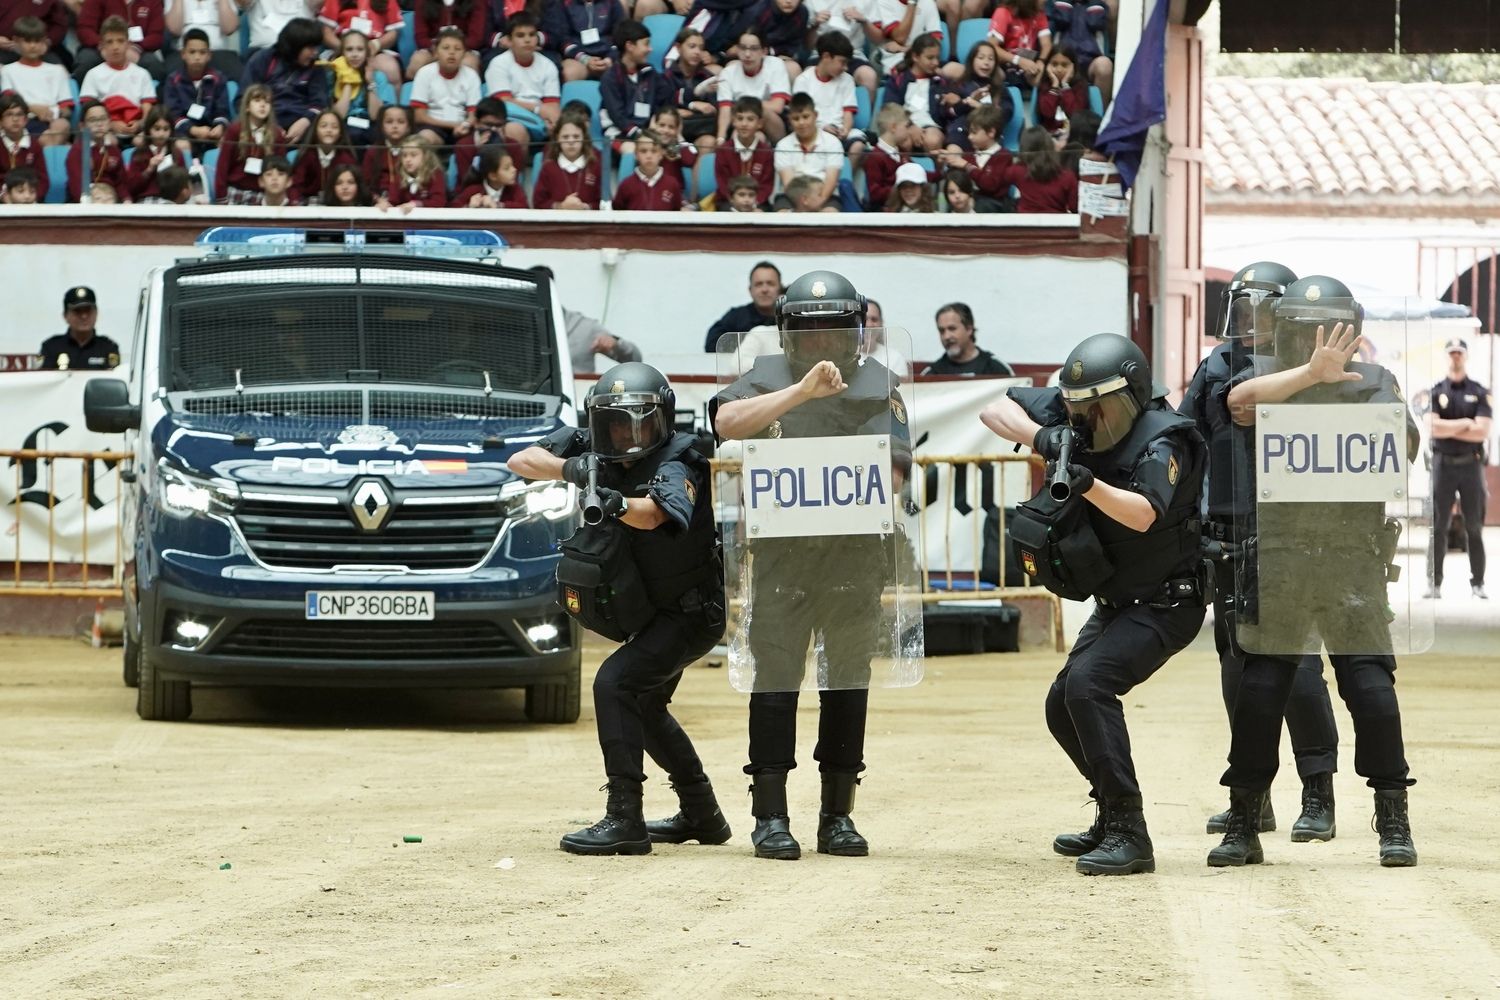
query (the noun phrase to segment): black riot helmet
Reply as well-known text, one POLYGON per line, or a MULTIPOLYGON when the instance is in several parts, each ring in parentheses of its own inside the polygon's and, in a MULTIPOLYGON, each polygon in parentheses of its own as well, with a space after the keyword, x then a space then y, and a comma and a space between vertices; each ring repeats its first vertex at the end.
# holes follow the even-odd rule
POLYGON ((1288 287, 1297 280, 1296 274, 1283 265, 1266 260, 1247 265, 1236 273, 1223 291, 1216 334, 1220 339, 1232 341, 1250 341, 1269 335, 1273 329, 1276 303, 1288 287))
POLYGON ((1110 333, 1101 333, 1088 338, 1075 347, 1064 363, 1060 379, 1060 390, 1070 423, 1079 434, 1084 448, 1092 452, 1106 452, 1124 439, 1151 399, 1164 393, 1154 390, 1147 359, 1139 347, 1126 337, 1110 333))
POLYGON ((1311 356, 1316 344, 1316 330, 1323 326, 1326 342, 1331 341, 1335 325, 1352 326, 1356 335, 1361 332, 1364 312, 1348 287, 1337 279, 1323 275, 1312 275, 1300 279, 1287 287, 1277 304, 1275 313, 1276 355, 1287 366, 1304 364, 1311 356))
POLYGON ((805 370, 824 360, 830 360, 842 369, 855 363, 862 340, 867 302, 848 279, 835 272, 820 270, 807 273, 793 281, 775 303, 775 315, 781 346, 794 370, 805 370))
POLYGON ((675 394, 665 376, 652 366, 639 362, 630 362, 617 365, 601 375, 585 399, 584 406, 591 438, 592 450, 602 458, 611 461, 634 461, 658 449, 671 438, 674 426, 675 394))

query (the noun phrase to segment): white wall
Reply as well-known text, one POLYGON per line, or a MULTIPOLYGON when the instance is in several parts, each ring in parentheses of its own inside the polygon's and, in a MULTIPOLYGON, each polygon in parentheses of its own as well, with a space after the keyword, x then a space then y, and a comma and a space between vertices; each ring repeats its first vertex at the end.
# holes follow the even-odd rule
MULTIPOLYGON (((916 358, 930 360, 940 353, 932 319, 937 307, 951 300, 967 301, 975 311, 981 345, 1011 362, 1058 363, 1078 340, 1095 332, 1120 330, 1127 270, 1122 260, 1047 257, 921 256, 898 254, 841 255, 668 253, 621 251, 614 267, 605 267, 603 250, 513 250, 504 259, 517 267, 545 263, 555 270, 565 305, 601 319, 613 332, 638 342, 646 356, 682 373, 695 359, 669 356, 700 353, 707 328, 727 309, 748 301, 748 270, 763 257, 776 261, 788 281, 804 270, 825 267, 843 271, 863 291, 882 302, 887 324, 911 330, 916 358)), ((0 247, 0 264, 10 289, 4 326, 0 328, 0 353, 32 353, 47 336, 62 331, 61 298, 71 285, 88 284, 97 291, 101 309, 99 330, 126 346, 141 276, 151 267, 192 253, 191 248, 136 246, 73 247, 42 245, 0 247)))

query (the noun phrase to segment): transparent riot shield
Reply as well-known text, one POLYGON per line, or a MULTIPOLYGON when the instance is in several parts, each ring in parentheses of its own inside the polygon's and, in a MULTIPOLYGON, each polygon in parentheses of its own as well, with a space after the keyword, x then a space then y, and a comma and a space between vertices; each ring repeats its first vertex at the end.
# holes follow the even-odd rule
POLYGON ((755 692, 913 686, 922 678, 924 648, 920 575, 915 546, 917 523, 910 482, 910 412, 896 372, 912 354, 905 330, 820 330, 785 351, 775 329, 727 335, 719 342, 720 388, 713 413, 718 444, 715 485, 724 539, 730 681, 738 691, 755 692), (789 388, 795 391, 760 410, 767 397, 789 388))
POLYGON ((1413 486, 1420 475, 1421 430, 1407 401, 1409 385, 1430 385, 1431 366, 1410 348, 1405 320, 1397 317, 1387 321, 1364 321, 1352 336, 1331 318, 1322 326, 1283 324, 1255 345, 1226 401, 1250 460, 1237 464, 1234 495, 1241 504, 1235 542, 1235 636, 1244 651, 1262 654, 1396 654, 1430 649, 1434 634, 1432 602, 1423 600, 1427 532, 1413 486))

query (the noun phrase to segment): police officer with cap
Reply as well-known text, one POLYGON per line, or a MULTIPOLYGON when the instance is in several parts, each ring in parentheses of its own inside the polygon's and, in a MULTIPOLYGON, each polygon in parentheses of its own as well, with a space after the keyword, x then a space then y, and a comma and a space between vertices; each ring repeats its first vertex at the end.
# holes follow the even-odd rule
POLYGON ((598 823, 562 837, 561 849, 575 854, 650 854, 652 842, 721 844, 732 836, 695 748, 668 708, 684 668, 716 646, 724 631, 723 588, 706 447, 697 435, 674 431, 675 393, 662 373, 642 362, 616 365, 600 377, 585 400, 588 429, 563 428, 511 458, 510 469, 528 480, 564 480, 582 490, 585 525, 564 544, 558 575, 563 607, 588 627, 624 643, 601 664, 593 686, 596 719, 609 790, 606 813, 598 823), (679 798, 681 811, 669 820, 647 825, 643 816, 644 753, 666 772, 679 798))
MULTIPOLYGON (((850 817, 864 762, 868 686, 891 544, 878 535, 763 539, 752 542, 754 583, 750 619, 771 627, 750 629, 749 644, 756 667, 755 688, 749 699, 749 762, 743 770, 752 778, 753 845, 756 857, 783 860, 799 859, 802 848, 791 832, 787 799, 787 773, 796 766, 796 711, 809 639, 821 640, 834 688, 821 690, 818 738, 814 754, 821 772, 822 800, 817 838, 817 852, 838 856, 866 856, 870 848, 850 817)), ((910 466, 909 433, 895 375, 871 356, 860 357, 868 302, 846 277, 831 271, 811 271, 792 282, 774 305, 782 353, 758 357, 750 371, 710 402, 710 418, 719 440, 885 434, 892 436, 893 474, 899 479, 910 466)))
POLYGON ((1445 345, 1449 360, 1448 376, 1431 389, 1432 410, 1426 416, 1432 448, 1431 500, 1432 504, 1432 546, 1429 552, 1427 599, 1440 598, 1448 530, 1456 498, 1462 511, 1470 565, 1470 583, 1473 596, 1484 599, 1485 554, 1482 533, 1487 492, 1483 474, 1485 445, 1491 429, 1492 412, 1488 389, 1466 375, 1467 345, 1463 339, 1452 339, 1445 345))
POLYGON ((43 357, 43 369, 78 370, 103 370, 118 367, 120 360, 120 349, 112 339, 96 334, 95 327, 98 313, 95 292, 85 285, 68 289, 63 298, 64 317, 68 326, 67 332, 53 336, 44 341, 39 352, 43 357))
MULTIPOLYGON (((1255 823, 1277 769, 1281 723, 1306 642, 1326 646, 1340 693, 1355 723, 1355 768, 1373 790, 1382 867, 1413 866, 1417 861, 1407 810, 1408 771, 1393 677, 1396 661, 1392 651, 1386 585, 1398 538, 1380 502, 1327 504, 1280 503, 1262 507, 1257 518, 1255 578, 1241 585, 1257 598, 1253 614, 1257 648, 1288 647, 1246 658, 1233 712, 1229 766, 1220 781, 1231 791, 1224 841, 1209 853, 1208 865, 1218 867, 1260 864, 1264 858, 1255 823)), ((1315 274, 1288 285, 1276 306, 1274 349, 1264 362, 1234 374, 1223 398, 1230 419, 1252 449, 1257 407, 1264 404, 1404 403, 1394 376, 1381 366, 1352 361, 1359 349, 1363 310, 1346 285, 1332 278, 1315 274)), ((1420 438, 1408 414, 1406 452, 1415 458, 1420 438)))
MULTIPOLYGON (((1257 351, 1270 352, 1276 304, 1297 275, 1281 264, 1261 260, 1237 271, 1223 292, 1217 334, 1222 342, 1201 363, 1182 399, 1179 412, 1193 419, 1208 446, 1209 463, 1204 534, 1215 569, 1214 638, 1221 665, 1221 692, 1230 720, 1247 654, 1236 642, 1237 617, 1235 575, 1254 531, 1255 499, 1250 492, 1252 457, 1247 436, 1235 433, 1224 402, 1232 377, 1255 363, 1257 351)), ((1291 839, 1296 842, 1332 840, 1335 832, 1332 774, 1336 771, 1338 735, 1320 655, 1302 656, 1285 713, 1298 773, 1303 781, 1302 811, 1292 828, 1291 839)), ((1268 795, 1257 826, 1262 833, 1276 830, 1276 823, 1268 795)), ((1228 811, 1209 817, 1207 833, 1225 833, 1228 811)))
POLYGON ((1030 446, 1049 461, 1048 484, 1012 517, 1009 527, 1025 571, 1057 594, 1077 600, 1093 597, 1096 605, 1048 693, 1045 708, 1049 730, 1089 784, 1097 810, 1094 824, 1084 833, 1059 835, 1052 846, 1057 853, 1075 858, 1079 873, 1119 875, 1154 871, 1155 866, 1120 697, 1145 680, 1195 637, 1206 614, 1198 513, 1207 451, 1192 420, 1177 413, 1163 400, 1167 390, 1152 384, 1147 358, 1127 337, 1100 333, 1083 341, 1067 356, 1058 388, 1014 388, 980 415, 987 428, 1009 441, 1030 446))

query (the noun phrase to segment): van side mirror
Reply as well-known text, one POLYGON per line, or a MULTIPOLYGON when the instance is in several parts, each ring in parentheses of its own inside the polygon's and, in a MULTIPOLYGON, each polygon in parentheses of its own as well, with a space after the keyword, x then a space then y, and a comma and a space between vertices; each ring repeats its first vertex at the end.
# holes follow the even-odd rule
POLYGON ((128 385, 124 380, 110 378, 90 379, 84 388, 83 403, 86 425, 89 430, 98 433, 122 433, 138 427, 141 419, 141 407, 130 403, 128 385))

